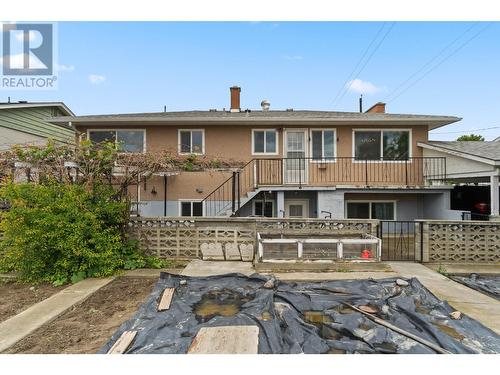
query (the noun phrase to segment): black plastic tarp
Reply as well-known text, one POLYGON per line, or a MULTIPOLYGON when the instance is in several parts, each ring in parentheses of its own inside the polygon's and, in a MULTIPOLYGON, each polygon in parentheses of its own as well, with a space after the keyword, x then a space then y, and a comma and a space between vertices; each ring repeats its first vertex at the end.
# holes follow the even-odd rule
POLYGON ((494 298, 500 301, 500 276, 492 275, 480 275, 473 273, 468 276, 449 276, 454 280, 467 286, 473 289, 477 290, 494 298))
POLYGON ((432 349, 370 320, 366 316, 347 307, 343 301, 355 306, 369 306, 376 311, 375 315, 394 325, 440 346, 453 353, 500 353, 500 337, 478 322, 464 315, 458 320, 452 320, 449 315, 454 310, 451 306, 435 297, 416 279, 408 279, 408 286, 398 286, 394 278, 379 280, 340 280, 336 281, 287 283, 256 274, 249 277, 239 274, 231 274, 208 277, 191 277, 162 273, 152 293, 133 318, 123 324, 100 351, 105 354, 125 330, 137 330, 137 335, 126 353, 186 353, 200 327, 243 325, 255 325, 259 327, 259 353, 436 353, 432 349), (157 312, 157 306, 163 290, 168 287, 176 287, 170 308, 162 312, 157 312))

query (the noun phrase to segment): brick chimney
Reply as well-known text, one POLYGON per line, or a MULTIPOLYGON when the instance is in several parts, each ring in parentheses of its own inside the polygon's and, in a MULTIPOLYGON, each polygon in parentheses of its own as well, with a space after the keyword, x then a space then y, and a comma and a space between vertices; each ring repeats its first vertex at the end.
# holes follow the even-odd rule
POLYGON ((241 111, 240 104, 240 96, 241 88, 237 86, 234 86, 230 87, 230 96, 231 104, 230 111, 233 112, 239 112, 241 111))
POLYGON ((385 109, 386 103, 378 102, 368 109, 365 113, 385 113, 385 109))

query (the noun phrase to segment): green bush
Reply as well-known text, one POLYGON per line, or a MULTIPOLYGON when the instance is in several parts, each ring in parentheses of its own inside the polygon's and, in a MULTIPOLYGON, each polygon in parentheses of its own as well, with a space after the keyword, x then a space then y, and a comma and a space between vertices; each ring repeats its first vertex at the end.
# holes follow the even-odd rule
POLYGON ((4 231, 4 239, 0 243, 0 270, 18 272, 20 280, 32 282, 48 281, 58 285, 79 281, 87 277, 102 277, 111 275, 120 269, 129 269, 143 267, 161 266, 161 262, 144 256, 138 252, 136 243, 127 239, 125 231, 129 216, 129 202, 116 200, 116 193, 111 187, 99 186, 90 192, 86 190, 84 186, 53 183, 39 184, 18 184, 8 183, 0 189, 0 199, 5 199, 11 206, 9 211, 1 213, 0 230, 4 231))

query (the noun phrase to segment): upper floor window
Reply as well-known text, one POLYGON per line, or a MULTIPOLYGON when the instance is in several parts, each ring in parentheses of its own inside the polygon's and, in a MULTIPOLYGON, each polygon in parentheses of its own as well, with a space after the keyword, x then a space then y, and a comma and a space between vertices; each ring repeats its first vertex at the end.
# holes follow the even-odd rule
POLYGON ((335 158, 335 139, 336 139, 334 130, 311 130, 312 148, 312 156, 314 160, 318 160, 326 158, 335 158))
POLYGON ((410 131, 406 130, 378 130, 376 131, 366 130, 354 131, 354 155, 356 159, 365 160, 407 160, 410 156, 410 131))
POLYGON ((272 154, 276 155, 278 147, 277 144, 277 132, 274 128, 269 130, 252 130, 252 154, 272 154))
POLYGON ((184 154, 205 154, 204 139, 204 130, 179 130, 179 153, 184 154))
POLYGON ((89 140, 97 144, 107 142, 115 143, 117 148, 120 152, 133 153, 142 153, 145 149, 145 130, 89 130, 88 132, 89 140))

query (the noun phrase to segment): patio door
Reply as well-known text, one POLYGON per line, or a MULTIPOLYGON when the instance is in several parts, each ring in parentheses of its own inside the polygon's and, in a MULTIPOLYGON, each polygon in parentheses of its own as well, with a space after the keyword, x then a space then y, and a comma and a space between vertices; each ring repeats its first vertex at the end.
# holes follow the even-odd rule
POLYGON ((307 130, 285 130, 284 135, 284 153, 285 157, 284 168, 284 177, 285 183, 292 184, 303 184, 308 182, 308 163, 306 159, 307 153, 307 130))

